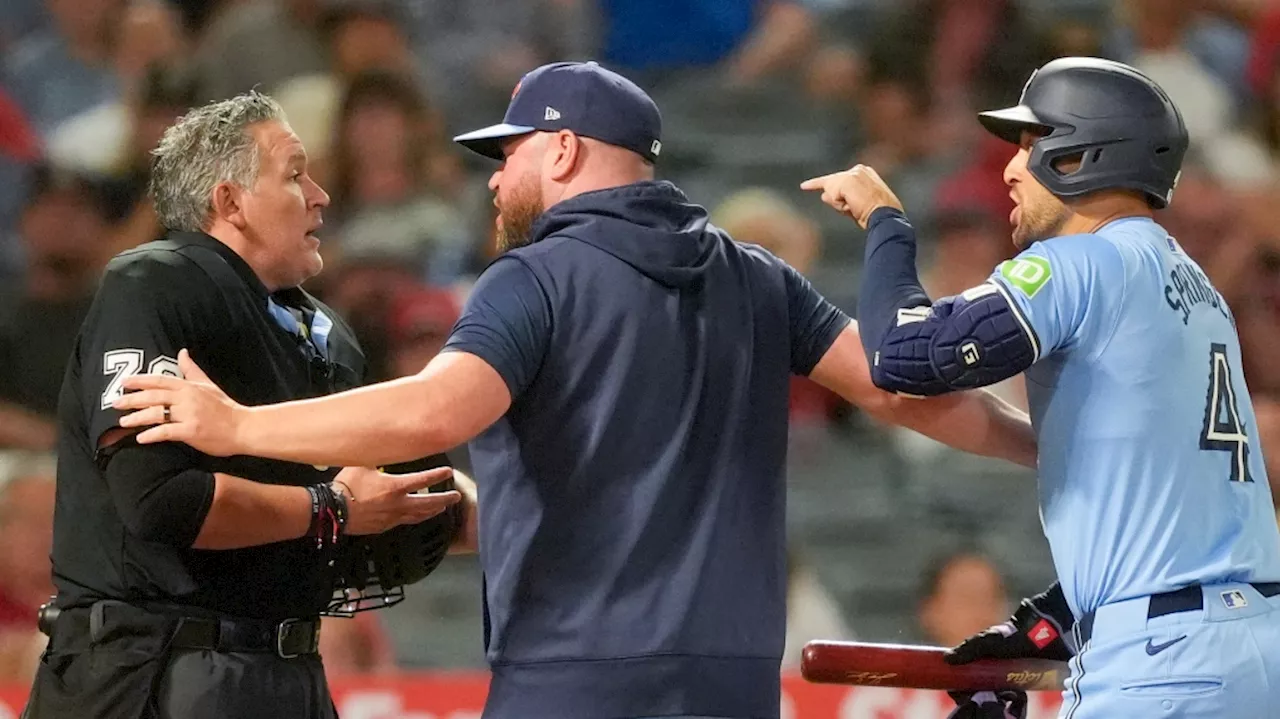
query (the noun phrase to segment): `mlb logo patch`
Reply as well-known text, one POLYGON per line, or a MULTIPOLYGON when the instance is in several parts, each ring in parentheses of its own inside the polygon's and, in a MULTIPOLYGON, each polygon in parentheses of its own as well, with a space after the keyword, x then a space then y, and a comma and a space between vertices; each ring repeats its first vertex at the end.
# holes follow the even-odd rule
POLYGON ((1243 593, 1237 590, 1232 590, 1221 593, 1221 597, 1225 605, 1228 609, 1239 609, 1248 606, 1248 602, 1243 593))

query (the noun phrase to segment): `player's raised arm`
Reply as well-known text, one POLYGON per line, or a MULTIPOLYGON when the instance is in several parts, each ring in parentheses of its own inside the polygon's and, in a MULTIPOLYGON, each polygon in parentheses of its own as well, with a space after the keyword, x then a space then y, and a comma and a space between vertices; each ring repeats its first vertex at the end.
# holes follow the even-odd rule
POLYGON ((853 169, 808 181, 802 187, 823 192, 823 201, 854 219, 868 231, 864 277, 858 298, 862 340, 874 385, 888 391, 917 396, 931 396, 994 384, 1026 370, 1038 358, 1034 334, 997 286, 984 284, 933 304, 922 287, 917 274, 915 234, 896 197, 872 168, 857 165, 853 169))

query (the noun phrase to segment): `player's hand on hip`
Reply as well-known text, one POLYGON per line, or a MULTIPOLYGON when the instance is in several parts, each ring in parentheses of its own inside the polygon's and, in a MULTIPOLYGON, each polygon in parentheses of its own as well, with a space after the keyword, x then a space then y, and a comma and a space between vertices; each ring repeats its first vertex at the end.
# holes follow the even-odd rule
POLYGON ((1022 691, 1007 690, 1003 691, 954 691, 948 692, 958 706, 948 715, 947 719, 1025 719, 1027 711, 1028 698, 1026 693, 1022 691))
POLYGON ((1059 584, 1055 583, 1048 591, 1023 601, 1009 620, 970 637, 944 655, 947 664, 960 665, 983 659, 1035 658, 1067 661, 1074 655, 1065 635, 1075 623, 1059 584))
POLYGON ((195 363, 184 348, 179 354, 178 365, 185 379, 159 375, 134 375, 124 379, 123 388, 128 391, 112 404, 117 410, 135 410, 120 417, 119 426, 128 428, 152 426, 136 436, 139 444, 173 441, 185 443, 206 454, 217 456, 227 456, 239 453, 238 430, 247 409, 229 398, 195 363))
POLYGON ((348 489, 348 518, 345 532, 351 535, 377 534, 404 524, 417 524, 438 515, 461 500, 463 495, 457 490, 418 493, 455 475, 450 467, 441 467, 419 472, 392 475, 366 468, 348 467, 339 472, 334 481, 348 489))
POLYGON ((865 229, 872 212, 881 207, 890 207, 901 211, 903 207, 898 198, 873 168, 859 164, 850 169, 806 180, 800 186, 803 190, 820 191, 823 202, 840 212, 849 215, 865 229))

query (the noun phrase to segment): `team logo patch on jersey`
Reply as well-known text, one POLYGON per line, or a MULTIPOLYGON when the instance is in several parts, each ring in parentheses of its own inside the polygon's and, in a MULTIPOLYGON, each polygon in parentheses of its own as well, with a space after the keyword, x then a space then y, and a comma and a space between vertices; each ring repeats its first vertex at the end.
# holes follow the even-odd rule
POLYGON ((1030 298, 1035 296, 1051 278, 1052 272, 1051 267, 1047 259, 1036 256, 1028 256, 1007 261, 1001 264, 999 269, 1003 278, 1030 298))
POLYGON ((1237 590, 1232 590, 1221 593, 1221 597, 1225 605, 1228 609, 1240 609, 1248 606, 1248 602, 1243 593, 1237 590))

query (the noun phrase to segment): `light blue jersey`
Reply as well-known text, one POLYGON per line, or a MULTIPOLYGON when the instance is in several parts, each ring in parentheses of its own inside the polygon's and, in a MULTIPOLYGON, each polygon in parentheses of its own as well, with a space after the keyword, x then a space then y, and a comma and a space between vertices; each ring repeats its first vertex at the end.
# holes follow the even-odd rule
POLYGON ((1077 617, 1113 602, 1203 584, 1280 581, 1280 539, 1249 394, 1242 374, 1239 341, 1229 309, 1202 271, 1158 224, 1146 218, 1128 218, 1110 223, 1095 234, 1060 237, 1037 243, 996 270, 991 280, 1008 297, 1035 346, 1037 361, 1026 374, 1030 413, 1039 443, 1039 490, 1042 519, 1065 595, 1077 617))

